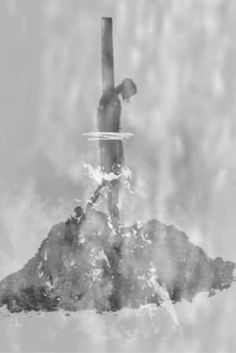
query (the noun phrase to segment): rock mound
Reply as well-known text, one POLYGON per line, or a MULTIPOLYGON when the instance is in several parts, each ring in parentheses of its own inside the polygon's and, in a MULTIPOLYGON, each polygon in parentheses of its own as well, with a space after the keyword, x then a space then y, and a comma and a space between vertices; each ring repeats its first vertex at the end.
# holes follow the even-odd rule
POLYGON ((160 304, 165 300, 169 300, 174 303, 183 299, 191 301, 198 292, 208 292, 211 296, 217 290, 221 290, 230 287, 234 279, 233 274, 235 264, 229 261, 224 261, 220 258, 210 259, 201 248, 192 244, 185 233, 179 231, 173 226, 164 224, 154 219, 144 224, 135 224, 129 227, 120 227, 119 236, 114 230, 107 216, 101 212, 90 210, 84 215, 78 214, 65 222, 56 225, 52 227, 47 237, 42 243, 36 255, 19 271, 10 275, 0 282, 0 306, 6 305, 10 312, 31 311, 53 311, 61 309, 72 311, 87 309, 94 309, 100 312, 111 310, 115 311, 125 307, 137 308, 144 304, 153 303, 160 304))

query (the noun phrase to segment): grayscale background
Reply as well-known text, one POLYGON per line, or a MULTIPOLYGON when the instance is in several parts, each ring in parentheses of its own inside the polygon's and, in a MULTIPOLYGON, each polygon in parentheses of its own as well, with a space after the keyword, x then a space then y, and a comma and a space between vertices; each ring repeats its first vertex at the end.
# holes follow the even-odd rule
MULTIPOLYGON (((0 0, 0 279, 19 269, 33 256, 52 225, 67 218, 75 204, 74 198, 84 202, 96 184, 88 178, 84 163, 98 165, 98 148, 96 142, 88 142, 83 133, 95 130, 97 104, 101 94, 100 31, 102 16, 113 16, 115 68, 116 84, 126 77, 134 79, 138 87, 138 94, 130 103, 124 106, 122 118, 122 131, 134 133, 134 137, 125 141, 125 158, 133 174, 132 188, 134 192, 123 197, 123 220, 127 222, 142 221, 155 217, 186 232, 192 242, 202 247, 210 257, 221 256, 236 263, 236 116, 236 2, 232 0, 9 0, 0 0)), ((91 312, 76 313, 66 317, 65 313, 25 314, 0 315, 0 352, 138 352, 227 353, 236 351, 236 286, 209 299, 201 293, 192 303, 184 302, 174 305, 183 333, 176 332, 170 318, 160 308, 151 313, 146 309, 134 311, 124 310, 117 314, 98 315, 91 312)))

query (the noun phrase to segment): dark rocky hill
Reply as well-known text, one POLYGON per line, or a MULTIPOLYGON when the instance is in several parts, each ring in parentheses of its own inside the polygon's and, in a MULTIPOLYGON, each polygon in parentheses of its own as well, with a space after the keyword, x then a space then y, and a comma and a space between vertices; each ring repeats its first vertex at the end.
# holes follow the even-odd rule
POLYGON ((174 303, 183 299, 191 301, 198 292, 208 292, 211 296, 217 290, 221 290, 230 287, 234 279, 233 274, 236 265, 229 261, 224 261, 220 258, 212 259, 207 256, 201 248, 194 245, 189 241, 187 235, 170 225, 166 225, 154 219, 144 224, 135 224, 130 227, 120 227, 119 235, 115 234, 114 230, 108 218, 104 213, 91 210, 81 217, 75 216, 66 221, 53 226, 47 237, 42 243, 36 255, 19 271, 10 275, 0 282, 0 306, 6 305, 10 312, 31 311, 53 311, 61 309, 72 311, 87 309, 94 309, 100 312, 111 310, 115 311, 125 307, 131 307, 136 308, 144 304, 151 303, 159 304, 167 298, 174 303))

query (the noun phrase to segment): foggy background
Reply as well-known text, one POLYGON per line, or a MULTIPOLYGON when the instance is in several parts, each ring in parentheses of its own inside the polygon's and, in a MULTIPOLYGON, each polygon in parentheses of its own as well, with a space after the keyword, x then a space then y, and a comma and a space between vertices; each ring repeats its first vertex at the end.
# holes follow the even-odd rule
MULTIPOLYGON (((76 204, 75 199, 80 199, 83 206, 96 184, 88 176, 84 163, 98 166, 98 147, 96 142, 89 142, 82 134, 96 130, 96 111, 101 92, 101 16, 113 16, 115 79, 117 84, 125 77, 131 77, 137 84, 138 93, 129 104, 122 106, 122 132, 132 132, 135 136, 125 141, 125 156, 127 164, 133 173, 132 194, 126 192, 123 198, 123 221, 130 223, 156 218, 167 224, 172 224, 187 233, 191 241, 201 246, 210 257, 222 256, 226 260, 236 261, 235 217, 236 199, 236 124, 235 119, 236 101, 235 96, 236 74, 236 3, 229 0, 108 0, 40 0, 0 0, 0 250, 0 279, 19 269, 33 256, 52 225, 67 218, 76 204)), ((117 314, 96 315, 92 313, 77 313, 68 317, 61 313, 0 316, 0 351, 35 352, 99 351, 104 352, 236 352, 235 313, 236 286, 210 299, 201 295, 192 303, 180 303, 175 306, 183 334, 175 332, 171 321, 160 309, 156 310, 152 319, 146 308, 140 313, 127 310, 117 314)))

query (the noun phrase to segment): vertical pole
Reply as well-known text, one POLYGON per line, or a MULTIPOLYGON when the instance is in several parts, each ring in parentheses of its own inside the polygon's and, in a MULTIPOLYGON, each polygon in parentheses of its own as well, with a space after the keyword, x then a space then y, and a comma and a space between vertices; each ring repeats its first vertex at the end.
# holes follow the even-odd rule
MULTIPOLYGON (((118 104, 119 98, 115 96, 114 71, 113 47, 112 28, 112 18, 102 18, 102 78, 103 96, 107 102, 102 114, 101 119, 103 119, 104 124, 102 124, 106 131, 113 130, 111 126, 116 123, 117 119, 120 119, 120 105, 114 105, 113 101, 116 99, 118 104)), ((110 217, 113 230, 113 235, 115 235, 113 247, 109 255, 112 260, 113 291, 109 298, 112 311, 113 310, 117 310, 121 308, 120 291, 120 276, 119 272, 120 252, 119 212, 119 208, 118 204, 120 183, 119 179, 108 181, 108 212, 110 217)), ((110 173, 117 162, 117 154, 120 149, 119 147, 122 142, 120 141, 104 141, 100 141, 100 153, 109 160, 105 163, 106 168, 105 172, 110 173)), ((103 162, 100 167, 104 167, 103 162)))
POLYGON ((102 20, 102 78, 103 94, 104 94, 110 91, 114 90, 114 69, 113 48, 113 43, 112 22, 112 18, 107 17, 103 17, 102 20))
MULTIPOLYGON (((102 57, 102 82, 103 96, 111 96, 114 92, 114 68, 113 45, 113 33, 112 18, 108 17, 102 17, 102 57)), ((119 180, 113 180, 108 183, 108 211, 112 221, 114 227, 117 228, 119 220, 119 209, 118 205, 119 197, 119 180)), ((100 152, 103 156, 107 157, 106 166, 108 166, 106 172, 108 173, 112 172, 113 163, 116 161, 117 147, 117 141, 100 141, 100 152)), ((107 122, 109 127, 112 126, 112 120, 117 117, 113 115, 115 107, 111 107, 110 112, 111 116, 107 117, 105 116, 102 118, 107 122), (105 120, 109 117, 109 121, 105 120)), ((109 131, 106 125, 105 127, 104 125, 105 131, 109 131)), ((101 165, 102 169, 105 165, 101 165)), ((107 111, 103 113, 106 115, 107 111)), ((113 124, 115 124, 114 120, 113 124)))

